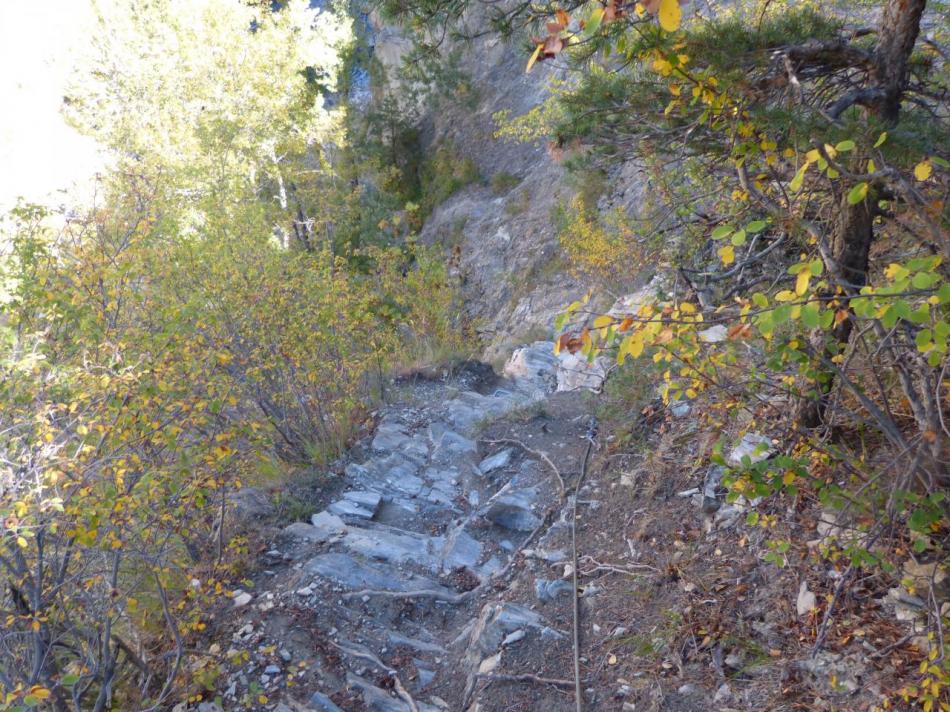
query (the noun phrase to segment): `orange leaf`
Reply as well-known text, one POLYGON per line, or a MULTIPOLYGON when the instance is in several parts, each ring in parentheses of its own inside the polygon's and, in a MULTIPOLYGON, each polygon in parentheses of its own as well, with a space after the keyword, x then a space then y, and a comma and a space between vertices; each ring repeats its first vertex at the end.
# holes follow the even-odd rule
POLYGON ((744 324, 740 323, 732 326, 728 331, 728 338, 732 340, 747 338, 751 332, 751 324, 747 323, 744 324))

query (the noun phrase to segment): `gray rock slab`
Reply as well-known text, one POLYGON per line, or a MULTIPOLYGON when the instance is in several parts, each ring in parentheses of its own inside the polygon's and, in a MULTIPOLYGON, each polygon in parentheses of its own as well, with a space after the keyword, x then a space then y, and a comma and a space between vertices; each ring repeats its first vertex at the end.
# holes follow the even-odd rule
POLYGON ((458 530, 446 536, 446 541, 443 551, 443 567, 449 569, 460 567, 474 568, 482 555, 482 544, 463 530, 458 530))
POLYGON ((387 527, 365 528, 350 526, 341 544, 352 552, 357 553, 365 557, 394 564, 402 564, 413 563, 435 571, 441 568, 441 550, 444 545, 444 539, 437 537, 433 538, 420 534, 403 530, 395 530, 387 527))
POLYGON ((478 466, 479 471, 483 474, 487 474, 493 471, 507 466, 510 462, 514 453, 514 448, 506 448, 490 456, 483 459, 478 466))
MULTIPOLYGON (((364 679, 352 673, 347 673, 347 685, 361 692, 366 709, 370 712, 412 712, 409 704, 393 696, 388 692, 376 686, 364 679)), ((420 712, 442 712, 439 708, 417 700, 415 705, 420 712)))
POLYGON ((384 564, 372 564, 364 562, 344 553, 334 552, 319 555, 309 560, 302 568, 305 573, 316 575, 349 589, 373 589, 395 591, 412 591, 426 589, 440 590, 451 593, 448 589, 429 579, 407 572, 401 571, 395 567, 384 564))
POLYGON ((328 540, 333 535, 328 535, 326 531, 304 522, 295 522, 281 529, 281 533, 286 537, 296 540, 317 543, 322 543, 328 540))
POLYGON ((482 654, 492 654, 497 650, 507 635, 517 630, 528 628, 543 628, 543 619, 539 614, 523 606, 507 602, 503 603, 493 602, 485 605, 482 609, 471 634, 471 648, 478 651, 482 654))
POLYGON ((474 462, 477 455, 477 445, 475 441, 452 430, 445 430, 438 439, 433 448, 432 461, 438 464, 454 464, 461 461, 474 462))
POLYGON ((494 523, 504 528, 515 531, 531 531, 541 524, 541 520, 533 513, 532 506, 536 499, 536 494, 529 489, 504 495, 491 501, 484 516, 494 523))
POLYGON ((553 388, 555 381, 554 374, 558 360, 554 352, 554 343, 547 341, 541 341, 516 349, 504 366, 503 373, 510 378, 522 379, 545 386, 549 389, 553 388))
POLYGON ((343 494, 343 498, 367 508, 375 510, 380 504, 382 497, 378 492, 363 490, 351 490, 343 494))
POLYGON ((461 402, 456 399, 447 403, 446 418, 454 427, 466 432, 470 432, 486 415, 483 411, 461 402))
POLYGON ((328 696, 320 692, 316 692, 309 698, 309 704, 315 708, 316 712, 343 712, 328 696))
POLYGON ((371 520, 375 514, 375 510, 370 510, 355 503, 349 500, 344 499, 334 503, 329 506, 327 511, 342 518, 346 521, 371 520))
POLYGON ((547 603, 555 600, 558 596, 570 594, 572 590, 572 586, 567 581, 561 580, 549 580, 540 578, 535 580, 535 592, 539 601, 543 603, 547 603))
POLYGON ((436 654, 447 654, 446 649, 439 645, 414 638, 406 636, 396 631, 389 631, 387 637, 390 644, 396 646, 404 646, 409 647, 419 652, 424 652, 436 654))
POLYGON ((347 527, 341 518, 327 511, 322 511, 311 516, 311 525, 326 537, 322 540, 327 540, 344 532, 347 527))

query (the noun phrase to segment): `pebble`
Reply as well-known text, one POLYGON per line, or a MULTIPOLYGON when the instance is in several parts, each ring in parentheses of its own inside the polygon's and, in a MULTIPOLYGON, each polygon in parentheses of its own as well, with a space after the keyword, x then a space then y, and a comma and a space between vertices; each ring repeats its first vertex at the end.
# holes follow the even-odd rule
POLYGON ((273 665, 269 665, 265 668, 264 673, 268 675, 277 675, 281 673, 280 667, 273 665))
POLYGON ((718 704, 725 704, 729 702, 734 698, 730 687, 728 683, 724 683, 718 688, 713 701, 718 704))
POLYGON ((502 645, 504 647, 506 647, 525 638, 526 634, 522 628, 511 633, 503 640, 502 645))
POLYGON ((233 599, 234 607, 242 607, 248 604, 252 601, 253 597, 250 593, 245 592, 241 591, 242 592, 237 592, 233 599))

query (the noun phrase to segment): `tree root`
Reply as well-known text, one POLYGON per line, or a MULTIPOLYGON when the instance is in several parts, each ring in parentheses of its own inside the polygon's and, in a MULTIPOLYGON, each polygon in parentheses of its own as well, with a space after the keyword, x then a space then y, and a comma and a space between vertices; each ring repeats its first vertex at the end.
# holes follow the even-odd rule
POLYGON ((409 706, 411 712, 419 712, 419 709, 411 695, 402 684, 398 676, 394 675, 392 677, 395 690, 400 698, 409 706))

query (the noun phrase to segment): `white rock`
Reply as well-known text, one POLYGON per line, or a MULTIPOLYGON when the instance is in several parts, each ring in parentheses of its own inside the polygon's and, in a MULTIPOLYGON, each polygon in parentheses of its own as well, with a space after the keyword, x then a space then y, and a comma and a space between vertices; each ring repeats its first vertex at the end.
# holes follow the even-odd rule
POLYGON ((501 646, 506 647, 521 640, 525 638, 526 634, 524 630, 520 629, 510 633, 503 641, 501 646))
POLYGON ((602 388, 611 360, 599 356, 591 362, 579 352, 574 354, 562 351, 558 358, 557 377, 557 392, 573 391, 586 389, 598 393, 602 388))
POLYGON ((751 462, 754 463, 767 459, 774 453, 775 449, 770 439, 762 435, 751 433, 747 433, 728 456, 728 463, 734 467, 741 467, 742 463, 743 457, 748 456, 751 462))
POLYGON ((796 606, 798 615, 802 616, 806 615, 816 607, 817 603, 817 598, 815 594, 808 589, 807 582, 803 580, 800 585, 796 606))
POLYGON ((501 659, 501 654, 500 652, 492 656, 484 659, 480 664, 478 669, 479 673, 487 674, 496 669, 501 659))
POLYGON ((235 595, 233 599, 234 607, 242 607, 248 604, 253 600, 253 596, 249 593, 245 592, 240 592, 235 595))
POLYGON ((726 325, 715 325, 697 333, 700 340, 709 343, 718 343, 727 339, 728 335, 728 331, 726 325))
POLYGON ((733 694, 728 683, 724 683, 718 688, 713 701, 718 704, 728 704, 733 698, 733 694))

